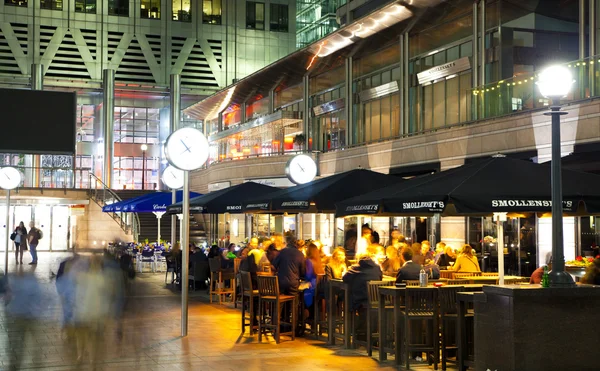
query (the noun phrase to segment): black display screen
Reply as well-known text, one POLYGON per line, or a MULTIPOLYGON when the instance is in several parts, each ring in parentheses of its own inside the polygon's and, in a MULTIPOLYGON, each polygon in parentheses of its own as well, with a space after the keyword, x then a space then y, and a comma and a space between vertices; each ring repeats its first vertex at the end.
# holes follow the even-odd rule
POLYGON ((40 91, 9 89, 0 89, 0 153, 71 154, 75 154, 76 138, 76 121, 77 99, 76 93, 72 92, 40 91))

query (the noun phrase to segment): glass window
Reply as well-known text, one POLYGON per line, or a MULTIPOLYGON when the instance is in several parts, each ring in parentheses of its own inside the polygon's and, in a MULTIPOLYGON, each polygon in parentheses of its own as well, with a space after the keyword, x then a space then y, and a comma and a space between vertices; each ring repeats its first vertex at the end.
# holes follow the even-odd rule
POLYGON ((284 32, 288 32, 289 14, 288 9, 288 5, 276 4, 270 4, 270 30, 273 31, 284 32))
POLYGON ((84 13, 90 13, 95 14, 96 12, 96 0, 75 0, 75 12, 84 13))
POLYGON ((191 9, 190 0, 173 0, 172 6, 173 18, 174 21, 191 22, 191 9))
POLYGON ((445 125, 445 84, 445 80, 433 84, 433 124, 434 128, 441 127, 445 125))
POLYGON ((148 19, 160 19, 160 14, 161 4, 160 0, 141 0, 140 11, 140 17, 148 19))
POLYGON ((459 80, 458 75, 457 77, 451 78, 446 81, 446 125, 450 125, 458 123, 459 115, 459 80))
POLYGON ((40 8, 42 9, 57 10, 62 10, 63 8, 63 1, 61 0, 40 0, 40 8))
POLYGON ((207 24, 211 24, 220 25, 221 23, 221 13, 222 11, 221 0, 203 0, 203 23, 207 24))
MULTIPOLYGON (((433 86, 434 85, 430 84, 422 88, 423 96, 423 106, 421 110, 423 117, 423 121, 420 126, 417 130, 419 131, 428 130, 432 128, 433 124, 433 86)), ((418 110, 417 115, 421 114, 418 110)))
POLYGON ((123 16, 128 17, 129 15, 129 1, 127 0, 108 0, 108 14, 110 15, 123 16))
POLYGON ((246 28, 248 29, 265 30, 264 13, 264 3, 252 2, 246 2, 246 28))
POLYGON ((13 6, 27 7, 28 3, 28 0, 4 0, 4 4, 6 5, 13 6))

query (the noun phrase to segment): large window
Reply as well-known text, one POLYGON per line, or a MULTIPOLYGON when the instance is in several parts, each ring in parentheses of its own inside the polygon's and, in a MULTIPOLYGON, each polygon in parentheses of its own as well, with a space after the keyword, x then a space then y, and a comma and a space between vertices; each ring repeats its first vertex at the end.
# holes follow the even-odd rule
POLYGON ((208 24, 212 24, 221 25, 221 15, 222 9, 221 4, 221 0, 203 0, 203 23, 208 24))
POLYGON ((42 9, 57 10, 62 10, 63 8, 63 1, 61 0, 40 0, 40 8, 42 9))
POLYGON ((150 19, 160 19, 160 14, 161 4, 160 0, 141 0, 140 11, 140 17, 150 19))
POLYGON ((248 29, 265 30, 265 10, 264 3, 252 2, 247 2, 246 7, 246 28, 248 29))
POLYGON ((4 4, 6 5, 13 6, 27 7, 28 3, 28 0, 4 0, 4 4))
POLYGON ((108 0, 108 14, 110 15, 123 16, 128 17, 129 15, 129 0, 108 0))
POLYGON ((96 12, 96 5, 97 1, 95 0, 75 0, 75 12, 82 13, 90 13, 95 14, 96 12))
POLYGON ((173 20, 176 21, 187 22, 191 22, 191 13, 190 0, 173 0, 173 20))
POLYGON ((288 9, 288 5, 276 4, 270 4, 270 30, 273 31, 284 32, 288 32, 289 16, 288 9))
POLYGON ((147 108, 116 107, 114 114, 114 141, 125 143, 140 143, 154 144, 158 143, 159 127, 159 109, 147 108))

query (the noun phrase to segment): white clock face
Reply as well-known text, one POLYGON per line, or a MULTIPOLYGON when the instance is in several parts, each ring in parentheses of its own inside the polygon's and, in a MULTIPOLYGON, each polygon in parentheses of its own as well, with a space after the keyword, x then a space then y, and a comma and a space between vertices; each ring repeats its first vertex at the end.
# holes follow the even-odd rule
POLYGON ((163 182, 168 188, 173 189, 179 189, 183 187, 184 181, 184 175, 183 171, 170 165, 164 170, 162 177, 163 182))
POLYGON ((0 169, 0 187, 8 190, 16 188, 21 184, 22 178, 22 174, 16 169, 12 167, 4 167, 0 169))
POLYGON ((297 184, 304 184, 314 180, 317 174, 317 166, 314 160, 310 156, 306 155, 297 155, 288 161, 286 168, 286 173, 289 179, 293 182, 297 184))
POLYGON ((209 146, 206 137, 199 130, 192 128, 182 128, 172 133, 168 138, 165 144, 165 155, 170 164, 181 170, 188 171, 199 169, 207 161, 209 152, 209 146))

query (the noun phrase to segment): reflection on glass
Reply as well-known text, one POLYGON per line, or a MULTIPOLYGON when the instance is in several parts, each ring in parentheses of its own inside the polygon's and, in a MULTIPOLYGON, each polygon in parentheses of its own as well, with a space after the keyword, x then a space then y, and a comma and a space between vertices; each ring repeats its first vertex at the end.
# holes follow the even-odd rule
POLYGON ((141 0, 140 11, 140 18, 156 19, 160 19, 160 14, 161 4, 160 0, 141 0))
POLYGON ((173 9, 172 7, 173 15, 173 20, 183 22, 191 22, 191 11, 190 0, 173 0, 173 9))
POLYGON ((108 0, 108 14, 110 15, 123 16, 128 17, 129 15, 129 1, 127 0, 108 0))
POLYGON ((88 13, 95 14, 96 12, 96 0, 75 0, 75 12, 80 13, 88 13))
POLYGON ((42 9, 55 10, 62 10, 63 8, 63 1, 61 0, 40 0, 40 8, 42 9))
POLYGON ((222 10, 221 5, 221 0, 203 0, 203 23, 208 24, 212 24, 221 25, 221 14, 222 10))
POLYGON ((252 2, 246 2, 246 28, 248 29, 265 30, 265 10, 264 3, 252 2))

